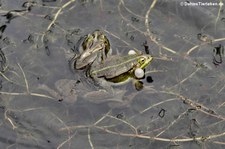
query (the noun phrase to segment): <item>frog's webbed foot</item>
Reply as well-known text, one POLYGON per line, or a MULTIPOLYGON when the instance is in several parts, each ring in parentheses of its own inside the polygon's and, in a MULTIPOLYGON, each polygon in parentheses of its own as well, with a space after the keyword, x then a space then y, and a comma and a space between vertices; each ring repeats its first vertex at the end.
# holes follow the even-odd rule
POLYGON ((114 91, 110 83, 104 79, 102 78, 94 78, 95 81, 93 82, 97 85, 95 86, 98 86, 99 90, 105 90, 105 92, 107 92, 109 94, 113 95, 114 93, 114 91))
POLYGON ((87 100, 94 103, 99 103, 108 102, 119 103, 120 106, 124 101, 123 102, 123 97, 126 91, 124 90, 120 90, 116 91, 116 94, 113 93, 113 94, 110 93, 105 90, 99 89, 101 90, 95 91, 90 92, 86 94, 84 94, 86 95, 82 97, 86 99, 84 100, 87 100))
POLYGON ((59 80, 55 83, 55 86, 56 90, 52 89, 46 85, 44 84, 40 84, 38 85, 38 89, 43 90, 47 92, 53 97, 57 100, 60 101, 64 100, 63 101, 68 103, 72 103, 76 102, 77 98, 77 94, 75 90, 74 91, 74 87, 75 81, 74 80, 63 79, 59 80))
POLYGON ((113 100, 113 101, 117 101, 121 102, 122 97, 120 98, 116 96, 126 93, 124 92, 123 92, 119 94, 118 92, 116 93, 115 93, 113 88, 112 87, 110 83, 105 80, 101 78, 93 78, 95 84, 94 86, 96 87, 96 91, 93 91, 89 92, 84 96, 82 96, 86 99, 92 102, 99 103, 106 101, 113 100))
POLYGON ((143 82, 139 80, 133 80, 133 83, 136 90, 139 91, 143 89, 144 87, 143 82))

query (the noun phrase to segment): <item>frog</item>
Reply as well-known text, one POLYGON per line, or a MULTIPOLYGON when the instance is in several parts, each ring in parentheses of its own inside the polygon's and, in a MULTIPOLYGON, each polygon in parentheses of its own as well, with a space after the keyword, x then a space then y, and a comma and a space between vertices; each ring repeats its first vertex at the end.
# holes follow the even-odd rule
POLYGON ((92 79, 96 85, 102 87, 105 91, 113 94, 112 85, 118 85, 127 83, 128 81, 132 79, 137 81, 135 82, 138 83, 140 79, 135 74, 135 70, 138 69, 145 69, 150 63, 153 59, 152 55, 140 53, 136 53, 134 54, 129 54, 124 56, 114 55, 107 58, 104 62, 105 63, 100 63, 96 61, 92 64, 90 68, 87 72, 86 75, 92 79))
MULTIPOLYGON (((138 80, 134 73, 137 68, 143 69, 147 67, 150 63, 152 59, 151 55, 143 54, 135 54, 131 55, 122 56, 118 55, 114 55, 107 58, 104 63, 98 62, 99 61, 94 61, 90 68, 86 71, 86 75, 81 75, 84 76, 77 80, 70 80, 66 79, 58 80, 55 84, 56 90, 52 89, 44 84, 38 86, 39 89, 47 91, 48 93, 56 99, 61 102, 72 103, 76 102, 78 99, 87 101, 98 104, 106 102, 111 107, 116 107, 129 104, 130 101, 126 99, 127 95, 126 95, 127 90, 112 88, 113 85, 121 85, 129 82, 129 78, 133 78, 134 80, 138 80), (89 84, 94 82, 99 83, 99 85, 89 84), (89 78, 93 82, 88 82, 89 78), (99 88, 96 91, 95 87, 99 88), (106 73, 107 71, 113 73, 106 73), (113 72, 114 68, 116 70, 113 72)), ((132 92, 132 95, 137 94, 137 92, 132 92)))
POLYGON ((88 66, 90 66, 96 59, 98 62, 102 62, 108 57, 106 56, 110 55, 111 50, 109 40, 103 32, 99 30, 95 30, 92 34, 89 34, 84 37, 81 42, 81 43, 78 48, 79 54, 74 56, 74 58, 72 59, 74 67, 74 69, 79 70, 86 68, 88 66))

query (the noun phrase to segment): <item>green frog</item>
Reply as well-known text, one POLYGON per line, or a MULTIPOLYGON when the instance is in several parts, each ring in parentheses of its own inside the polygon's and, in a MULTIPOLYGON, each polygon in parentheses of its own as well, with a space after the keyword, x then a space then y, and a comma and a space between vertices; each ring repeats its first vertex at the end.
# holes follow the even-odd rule
POLYGON ((79 47, 79 49, 78 50, 80 54, 74 58, 74 68, 78 70, 78 69, 82 69, 89 65, 90 65, 96 60, 99 62, 103 62, 110 53, 110 44, 108 39, 104 34, 104 33, 99 30, 95 30, 92 34, 89 34, 85 37, 84 37, 83 41, 79 47))
POLYGON ((96 83, 100 86, 101 86, 108 91, 112 91, 111 87, 110 82, 114 84, 120 84, 128 82, 131 78, 138 80, 139 78, 135 76, 135 70, 139 68, 142 69, 146 68, 150 63, 153 59, 151 55, 147 54, 143 54, 141 53, 139 54, 137 53, 135 54, 123 56, 114 55, 109 57, 105 59, 104 63, 100 63, 96 61, 92 64, 88 72, 87 71, 87 76, 91 77, 94 81, 96 83))

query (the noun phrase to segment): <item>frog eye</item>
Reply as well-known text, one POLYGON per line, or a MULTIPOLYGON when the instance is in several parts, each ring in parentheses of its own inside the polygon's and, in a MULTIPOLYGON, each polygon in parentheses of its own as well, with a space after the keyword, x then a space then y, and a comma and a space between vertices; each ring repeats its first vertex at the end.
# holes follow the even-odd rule
POLYGON ((143 64, 144 62, 145 64, 145 60, 146 60, 143 56, 142 58, 140 58, 139 62, 143 64))

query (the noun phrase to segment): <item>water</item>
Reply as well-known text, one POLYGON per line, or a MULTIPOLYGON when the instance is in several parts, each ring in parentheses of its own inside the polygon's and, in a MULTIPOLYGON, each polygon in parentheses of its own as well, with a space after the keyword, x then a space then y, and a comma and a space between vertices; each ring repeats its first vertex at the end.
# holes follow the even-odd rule
POLYGON ((0 148, 9 148, 29 149, 38 148, 69 148, 73 149, 82 148, 95 148, 99 149, 112 148, 197 148, 224 148, 225 139, 224 134, 224 92, 225 88, 224 65, 224 7, 214 6, 181 6, 179 1, 158 0, 154 6, 152 0, 147 2, 143 0, 136 1, 120 0, 74 0, 58 1, 50 0, 24 1, 1 0, 0 35, 0 70, 1 74, 0 81, 0 125, 0 148), (145 69, 146 77, 153 77, 151 83, 143 78, 144 88, 140 91, 135 91, 132 82, 119 86, 115 86, 115 97, 96 96, 92 101, 87 94, 97 90, 90 81, 85 81, 85 72, 70 70, 69 61, 77 51, 77 43, 80 38, 97 29, 102 30, 110 40, 113 55, 126 55, 130 49, 137 49, 143 52, 148 52, 155 58, 150 66, 145 69))

